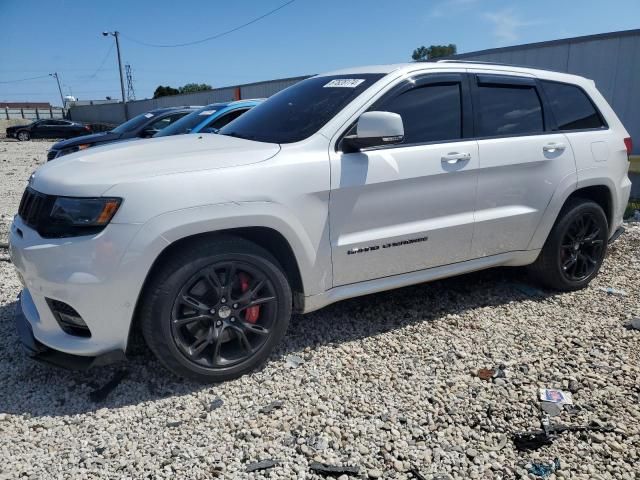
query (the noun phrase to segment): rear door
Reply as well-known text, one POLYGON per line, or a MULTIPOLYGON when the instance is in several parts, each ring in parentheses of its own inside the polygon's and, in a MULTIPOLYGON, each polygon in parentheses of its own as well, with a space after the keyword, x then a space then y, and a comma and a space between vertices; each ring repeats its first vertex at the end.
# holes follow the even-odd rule
POLYGON ((476 189, 478 159, 477 142, 471 138, 470 125, 471 106, 466 75, 462 73, 430 74, 406 80, 386 94, 371 107, 370 111, 387 111, 397 113, 403 118, 405 133, 403 144, 368 149, 355 153, 331 152, 330 230, 335 286, 400 274, 467 260, 470 254, 476 189))
POLYGON ((52 120, 57 124, 56 129, 60 137, 65 138, 69 138, 73 137, 75 133, 74 128, 72 122, 64 120, 52 120))
POLYGON ((559 184, 569 176, 575 174, 576 168, 571 146, 564 134, 555 132, 554 118, 543 106, 544 93, 536 79, 530 76, 483 73, 475 73, 472 77, 472 92, 474 111, 474 127, 479 149, 479 168, 475 224, 472 246, 472 256, 476 258, 512 251, 526 250, 547 206, 559 184))

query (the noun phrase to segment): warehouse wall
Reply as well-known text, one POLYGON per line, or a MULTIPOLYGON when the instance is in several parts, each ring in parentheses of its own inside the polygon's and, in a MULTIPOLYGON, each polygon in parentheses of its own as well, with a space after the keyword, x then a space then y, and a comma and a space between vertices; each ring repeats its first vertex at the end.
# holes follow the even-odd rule
MULTIPOLYGON (((203 92, 162 97, 155 99, 127 102, 128 119, 157 108, 190 105, 205 105, 217 102, 231 101, 240 98, 244 99, 269 97, 275 93, 308 77, 303 76, 221 88, 203 92)), ((72 120, 94 123, 117 124, 125 122, 125 111, 122 103, 114 103, 110 104, 74 106, 70 108, 69 115, 72 120)))
POLYGON ((634 140, 634 154, 640 154, 640 30, 628 31, 582 37, 474 52, 455 56, 456 59, 496 62, 543 68, 580 75, 594 80, 597 87, 613 108, 634 140))

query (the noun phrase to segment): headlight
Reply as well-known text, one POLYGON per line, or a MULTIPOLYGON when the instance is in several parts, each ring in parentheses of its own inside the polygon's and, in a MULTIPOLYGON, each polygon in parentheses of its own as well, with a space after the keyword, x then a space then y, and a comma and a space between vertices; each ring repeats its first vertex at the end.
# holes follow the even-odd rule
POLYGON ((72 197, 61 197, 41 193, 34 190, 29 186, 24 193, 17 213, 24 223, 35 230, 44 238, 58 238, 97 234, 106 227, 116 213, 122 202, 122 198, 108 197, 94 197, 90 198, 72 197))
POLYGON ((107 225, 115 214, 121 202, 120 198, 88 198, 58 197, 55 201, 51 210, 50 217, 53 223, 77 227, 103 227, 107 225))

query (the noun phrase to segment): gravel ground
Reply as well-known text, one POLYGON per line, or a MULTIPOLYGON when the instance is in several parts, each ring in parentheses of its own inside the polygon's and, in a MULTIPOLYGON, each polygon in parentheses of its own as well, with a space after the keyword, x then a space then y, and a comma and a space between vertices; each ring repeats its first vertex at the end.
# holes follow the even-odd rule
MULTIPOLYGON (((562 295, 537 290, 518 269, 499 269, 342 302, 306 316, 294 318, 285 342, 263 370, 225 384, 204 386, 182 381, 166 373, 142 346, 126 365, 77 374, 34 363, 21 353, 11 320, 19 285, 10 263, 0 262, 0 474, 0 478, 272 478, 322 478, 309 469, 313 461, 358 467, 359 474, 337 478, 469 479, 538 478, 526 469, 558 459, 561 467, 547 478, 602 479, 639 479, 640 443, 640 332, 623 327, 640 312, 640 226, 629 224, 625 235, 613 246, 598 278, 587 290, 562 295), (539 387, 556 387, 573 392, 575 407, 551 420, 569 425, 583 425, 595 421, 614 429, 610 432, 563 433, 550 444, 534 451, 517 451, 510 436, 514 431, 540 428, 539 387), (484 381, 476 374, 480 368, 494 369, 502 364, 505 376, 484 381), (274 468, 246 473, 248 464, 269 459, 279 462, 274 468), (598 287, 615 287, 627 295, 607 294, 598 287)), ((16 208, 24 183, 37 162, 44 160, 47 142, 0 142, 3 231, 16 208)))

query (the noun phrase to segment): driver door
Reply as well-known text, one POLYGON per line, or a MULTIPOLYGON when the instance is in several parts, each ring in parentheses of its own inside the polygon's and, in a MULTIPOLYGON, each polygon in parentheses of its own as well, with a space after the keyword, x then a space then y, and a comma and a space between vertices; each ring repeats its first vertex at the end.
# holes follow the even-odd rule
POLYGON ((371 107, 370 111, 387 111, 399 114, 403 120, 405 135, 402 144, 369 148, 356 153, 331 152, 330 232, 335 286, 391 276, 467 260, 470 256, 478 171, 478 144, 471 137, 471 110, 466 77, 464 73, 427 74, 407 81, 386 94, 371 107))

